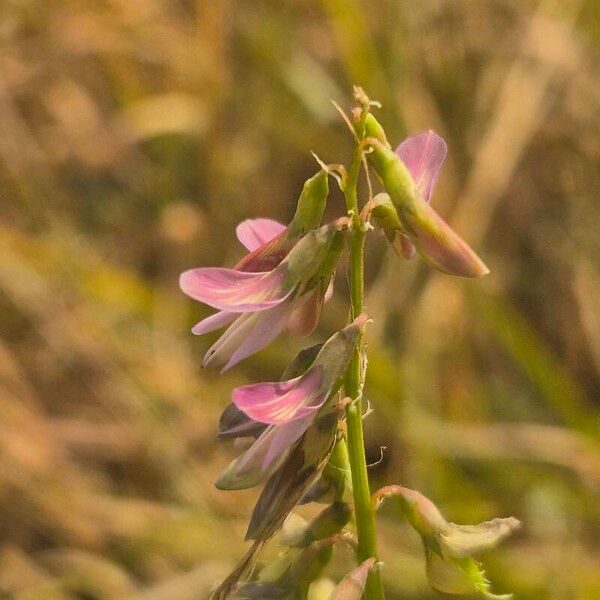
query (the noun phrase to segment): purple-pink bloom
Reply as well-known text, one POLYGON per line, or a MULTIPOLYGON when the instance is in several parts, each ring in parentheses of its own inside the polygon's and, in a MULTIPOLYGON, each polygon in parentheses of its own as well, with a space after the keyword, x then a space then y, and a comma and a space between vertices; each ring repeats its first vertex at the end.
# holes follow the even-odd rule
POLYGON ((236 234, 239 240, 250 252, 254 252, 266 244, 270 242, 283 232, 287 228, 276 220, 261 218, 243 220, 236 228, 236 234))
POLYGON ((361 315, 354 322, 332 336, 321 348, 311 364, 302 375, 284 381, 256 383, 236 388, 232 393, 232 403, 252 421, 246 422, 236 418, 236 425, 251 430, 251 423, 265 423, 267 427, 247 451, 232 463, 217 482, 218 487, 233 489, 254 486, 285 456, 286 452, 309 428, 318 412, 334 394, 356 346, 356 342, 368 319, 367 315, 361 315))
POLYGON ((407 138, 396 148, 395 152, 402 160, 408 169, 415 183, 416 188, 425 201, 429 202, 435 188, 439 175, 447 154, 447 145, 443 138, 433 131, 429 130, 414 135, 407 138))
POLYGON ((296 260, 295 271, 287 259, 301 241, 287 234, 287 228, 278 222, 268 219, 254 219, 241 222, 236 229, 237 237, 250 251, 233 269, 212 267, 191 269, 180 275, 180 287, 189 297, 215 308, 219 311, 196 324, 192 329, 193 334, 200 335, 225 327, 226 331, 208 351, 203 360, 204 367, 213 364, 224 365, 223 371, 227 370, 248 356, 267 346, 286 326, 295 333, 304 335, 310 333, 316 326, 326 294, 321 280, 308 290, 302 290, 301 284, 311 273, 311 259, 327 246, 327 230, 322 240, 315 241, 314 248, 307 247, 302 250, 306 255, 302 260, 296 260))
MULTIPOLYGON (((447 154, 447 145, 443 138, 433 131, 429 130, 414 135, 407 138, 396 148, 395 152, 405 164, 414 181, 416 189, 424 200, 429 203, 437 182, 439 175, 447 154)), ((392 242, 396 250, 406 259, 411 259, 416 254, 416 250, 408 235, 397 233, 397 239, 392 242)))
POLYGON ((233 390, 232 397, 233 403, 250 418, 263 423, 276 425, 288 423, 315 413, 325 401, 327 390, 321 390, 320 386, 322 379, 322 367, 317 367, 308 371, 303 375, 287 381, 267 383, 258 383, 239 387, 233 390))
POLYGON ((478 278, 490 272, 486 266, 469 246, 437 213, 429 203, 447 152, 446 142, 432 130, 409 137, 392 152, 378 123, 369 114, 368 126, 374 137, 373 152, 370 159, 382 179, 388 194, 380 194, 369 204, 375 220, 382 228, 398 254, 410 259, 418 251, 426 262, 443 272, 453 275, 478 278))

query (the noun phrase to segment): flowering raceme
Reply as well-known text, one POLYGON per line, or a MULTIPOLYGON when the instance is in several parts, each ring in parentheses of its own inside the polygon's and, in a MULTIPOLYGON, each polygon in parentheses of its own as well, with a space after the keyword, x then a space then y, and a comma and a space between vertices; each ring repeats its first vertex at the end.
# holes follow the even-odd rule
POLYGON ((304 184, 295 215, 288 226, 265 218, 244 220, 236 229, 237 237, 249 252, 232 268, 195 268, 180 274, 180 287, 186 295, 217 310, 192 328, 196 335, 227 328, 204 356, 203 365, 220 365, 225 370, 266 346, 285 329, 300 336, 313 332, 328 294, 345 241, 348 245, 349 323, 322 343, 302 350, 284 371, 279 381, 261 381, 235 388, 219 422, 218 438, 233 439, 241 454, 230 463, 215 481, 216 488, 231 490, 245 489, 265 483, 250 516, 245 538, 252 543, 243 557, 211 595, 211 600, 306 599, 317 595, 313 585, 329 562, 335 545, 346 544, 356 550, 356 564, 328 595, 329 600, 385 600, 377 546, 375 509, 383 498, 394 495, 403 513, 423 539, 427 572, 431 586, 448 594, 477 593, 491 599, 505 600, 508 596, 494 596, 479 564, 472 555, 495 545, 519 525, 517 519, 497 519, 472 527, 447 522, 432 502, 417 492, 400 486, 386 486, 371 496, 362 426, 364 412, 363 397, 368 360, 365 341, 364 248, 370 227, 369 218, 384 231, 397 253, 408 259, 418 252, 428 264, 448 274, 480 278, 488 270, 472 249, 431 209, 430 202, 447 150, 445 141, 431 130, 409 137, 393 152, 381 126, 369 112, 373 104, 360 88, 355 89, 354 123, 338 106, 356 142, 350 165, 320 163, 323 169, 304 184), (276 560, 258 570, 257 565, 261 550, 283 527, 296 506, 312 502, 330 504, 306 527, 278 539, 287 548, 276 560), (321 224, 328 195, 328 173, 337 179, 345 201, 345 215, 325 225, 321 224), (369 199, 360 205, 358 179, 362 167, 369 172, 369 163, 379 176, 385 190, 369 199))

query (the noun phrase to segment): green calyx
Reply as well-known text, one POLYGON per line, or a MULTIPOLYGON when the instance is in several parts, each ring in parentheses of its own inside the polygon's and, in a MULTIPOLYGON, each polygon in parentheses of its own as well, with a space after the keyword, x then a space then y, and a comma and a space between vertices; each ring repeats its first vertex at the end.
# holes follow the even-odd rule
POLYGON ((397 211, 390 197, 387 193, 378 193, 373 199, 370 204, 370 212, 373 220, 377 226, 387 230, 394 230, 405 231, 398 217, 397 211))
POLYGON ((311 368, 320 368, 322 372, 322 377, 320 387, 320 391, 330 393, 336 390, 355 350, 362 331, 363 332, 367 317, 363 315, 347 326, 329 338, 321 348, 314 361, 311 368))
POLYGON ((334 222, 308 232, 301 238, 287 256, 280 264, 278 268, 285 271, 283 286, 290 288, 301 282, 307 282, 314 276, 322 271, 324 265, 333 249, 332 258, 336 264, 339 257, 337 249, 342 242, 347 226, 345 222, 334 222))

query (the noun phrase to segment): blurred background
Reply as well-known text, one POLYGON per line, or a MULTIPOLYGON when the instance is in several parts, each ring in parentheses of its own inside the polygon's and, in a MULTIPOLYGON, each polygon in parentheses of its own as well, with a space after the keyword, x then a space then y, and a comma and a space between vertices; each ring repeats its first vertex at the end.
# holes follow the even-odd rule
MULTIPOLYGON (((499 550, 483 557, 497 591, 514 591, 520 600, 600 600, 600 239, 598 235, 600 176, 600 4, 595 0, 423 0, 259 0, 1 0, 0 11, 0 597, 20 599, 201 599, 244 552, 243 533, 258 491, 220 492, 211 483, 236 452, 215 439, 217 417, 234 385, 279 376, 294 350, 321 340, 346 321, 346 272, 339 268, 335 296, 310 340, 285 337, 222 377, 200 369, 201 356, 216 336, 194 338, 188 329, 209 311, 185 298, 176 287, 179 271, 197 265, 233 265, 244 252, 233 235, 236 222, 257 215, 289 220, 303 181, 317 170, 310 149, 331 163, 349 160, 352 140, 328 100, 350 107, 353 82, 384 104, 378 116, 396 144, 409 133, 432 127, 447 139, 450 151, 433 203, 492 268, 482 281, 455 280, 394 256, 378 236, 371 236, 367 259, 370 367, 367 396, 375 411, 365 422, 373 486, 400 482, 431 497, 450 520, 465 524, 510 514, 524 520, 524 528, 499 550)), ((441 599, 427 586, 419 539, 396 514, 384 509, 378 520, 389 599, 441 599)), ((333 191, 327 217, 339 215, 344 204, 333 191)), ((330 574, 338 576, 351 559, 346 555, 336 559, 330 574)))

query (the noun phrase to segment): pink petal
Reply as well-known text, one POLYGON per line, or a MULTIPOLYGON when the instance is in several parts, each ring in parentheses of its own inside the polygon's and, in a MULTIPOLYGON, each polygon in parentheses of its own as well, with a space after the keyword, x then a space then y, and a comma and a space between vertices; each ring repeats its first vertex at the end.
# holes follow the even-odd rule
POLYGON ((267 470, 262 466, 275 433, 276 428, 273 426, 266 429, 254 443, 236 462, 235 475, 239 477, 252 470, 258 468, 262 470, 267 470))
POLYGON ((245 312, 265 310, 282 302, 291 292, 282 288, 281 284, 284 276, 283 271, 277 270, 264 273, 255 273, 241 272, 233 269, 209 267, 193 269, 183 272, 180 277, 180 286, 183 292, 194 299, 220 310, 231 312, 245 312))
POLYGON ((470 247, 437 213, 430 205, 423 203, 420 218, 413 224, 408 222, 412 228, 411 239, 424 260, 434 267, 450 275, 479 278, 489 273, 489 269, 470 247))
POLYGON ((286 424, 268 427, 247 451, 236 461, 235 472, 235 477, 240 478, 245 474, 255 469, 259 469, 264 472, 268 471, 278 459, 282 459, 284 454, 306 431, 313 421, 314 415, 310 414, 286 424))
POLYGON ((192 328, 192 332, 196 335, 201 335, 224 327, 232 323, 239 315, 238 313, 233 313, 224 311, 220 311, 206 318, 199 322, 192 328))
POLYGON ((299 439, 306 431, 313 421, 314 415, 312 413, 286 424, 275 426, 273 435, 267 451, 264 456, 261 467, 264 470, 268 469, 278 457, 279 457, 299 439))
POLYGON ((293 247, 297 239, 287 239, 287 227, 280 234, 246 255, 233 267, 237 270, 248 272, 262 272, 271 270, 279 265, 293 247))
POLYGON ((254 315, 253 324, 252 328, 246 332, 243 341, 240 341, 237 349, 233 352, 221 373, 229 369, 242 360, 264 348, 279 335, 284 328, 289 316, 292 306, 290 302, 282 302, 282 303, 266 311, 261 312, 254 315))
POLYGON ((332 297, 333 297, 334 291, 334 277, 332 276, 330 280, 324 296, 324 301, 325 303, 329 302, 332 297))
POLYGON ((392 246, 396 254, 408 260, 412 259, 416 253, 416 249, 409 237, 397 231, 391 231, 391 240, 392 246))
POLYGON ((426 202, 429 202, 434 189, 441 169, 447 153, 447 146, 443 138, 431 130, 410 137, 403 141, 397 148, 395 152, 402 159, 412 176, 418 191, 426 202))
POLYGON ((206 367, 214 365, 223 365, 227 363, 233 354, 243 341, 251 330, 257 317, 258 313, 246 313, 239 316, 227 329, 221 336, 208 350, 203 359, 203 366, 206 367))
POLYGON ((251 252, 256 250, 280 234, 286 227, 278 222, 270 219, 258 218, 243 221, 236 227, 236 234, 240 242, 251 252))
POLYGON ((325 394, 319 394, 318 390, 322 377, 319 369, 311 369, 306 374, 294 379, 282 382, 252 384, 234 389, 232 393, 232 400, 235 405, 253 420, 270 424, 278 424, 287 423, 314 413, 320 406, 325 399, 325 394))
POLYGON ((315 328, 319 319, 323 305, 323 299, 320 292, 320 287, 300 297, 294 304, 293 310, 287 323, 288 330, 296 335, 309 335, 315 328))

